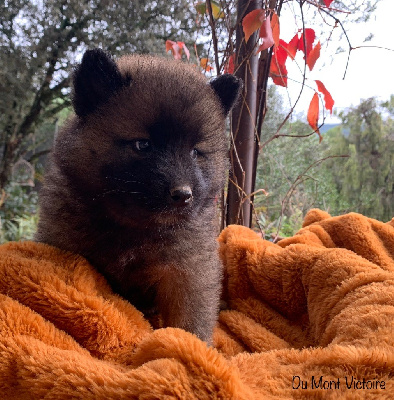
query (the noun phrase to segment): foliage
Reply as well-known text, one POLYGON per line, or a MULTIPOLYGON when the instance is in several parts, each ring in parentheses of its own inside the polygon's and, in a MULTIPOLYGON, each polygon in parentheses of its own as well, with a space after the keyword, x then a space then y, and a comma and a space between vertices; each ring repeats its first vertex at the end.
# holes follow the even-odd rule
POLYGON ((338 163, 329 160, 324 167, 325 173, 331 175, 334 185, 334 191, 337 195, 337 200, 331 203, 333 208, 340 212, 355 211, 380 220, 390 220, 394 214, 394 138, 392 133, 393 123, 393 114, 383 119, 384 110, 373 97, 364 101, 358 106, 350 109, 341 115, 343 123, 341 127, 330 133, 327 146, 331 145, 331 151, 347 152, 351 157, 338 163), (341 203, 345 200, 345 204, 341 203))
POLYGON ((10 184, 3 193, 7 193, 7 197, 0 209, 0 243, 19 240, 28 240, 32 239, 36 228, 37 220, 37 203, 38 199, 37 192, 26 186, 22 186, 18 184, 10 184))
MULTIPOLYGON (((378 105, 375 99, 365 100, 358 106, 341 113, 342 124, 327 132, 321 144, 312 136, 305 138, 297 138, 285 136, 269 143, 261 154, 258 162, 257 186, 263 188, 268 192, 268 196, 256 195, 255 208, 258 222, 268 237, 278 233, 280 237, 295 233, 301 226, 302 218, 310 208, 316 207, 337 215, 353 211, 383 221, 389 221, 394 216, 394 158, 393 113, 394 95, 389 101, 378 105), (349 157, 333 157, 347 154, 349 157)), ((280 107, 280 97, 272 86, 269 95, 270 104, 276 104, 276 107, 269 109, 263 127, 264 137, 270 137, 276 130, 283 116, 283 111, 280 107)), ((286 134, 301 135, 308 132, 308 126, 304 123, 298 121, 288 123, 282 128, 286 134)))
MULTIPOLYGON (((267 192, 266 196, 260 194, 255 196, 254 206, 258 224, 270 238, 271 234, 279 234, 279 236, 288 236, 296 232, 301 226, 303 217, 308 210, 315 205, 318 184, 316 175, 316 168, 306 172, 307 168, 322 157, 321 146, 314 136, 310 136, 303 138, 298 138, 283 136, 274 141, 270 141, 260 154, 258 162, 256 181, 256 187, 263 188, 267 192)), ((278 125, 282 123, 283 111, 270 108, 264 122, 262 140, 270 137, 276 132, 278 125)), ((301 136, 310 133, 310 129, 307 123, 299 121, 292 122, 288 120, 281 130, 285 135, 301 136)), ((270 104, 280 104, 275 87, 271 86, 269 94, 270 104)))
POLYGON ((13 166, 11 173, 11 180, 0 193, 0 243, 15 240, 31 240, 35 231, 38 220, 38 212, 37 208, 38 198, 38 188, 43 178, 44 170, 44 165, 47 153, 52 145, 53 139, 59 128, 65 121, 70 113, 70 109, 64 109, 53 119, 47 119, 37 127, 30 146, 26 150, 25 157, 18 160, 13 166))

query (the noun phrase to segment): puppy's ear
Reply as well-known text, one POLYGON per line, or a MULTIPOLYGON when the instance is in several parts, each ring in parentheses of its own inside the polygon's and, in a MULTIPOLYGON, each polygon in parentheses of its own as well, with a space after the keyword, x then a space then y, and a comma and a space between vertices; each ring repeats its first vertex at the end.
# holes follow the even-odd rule
POLYGON ((237 100, 243 85, 241 80, 231 74, 224 74, 210 81, 210 85, 214 90, 220 101, 222 105, 225 115, 227 115, 237 100))
POLYGON ((87 50, 83 56, 81 64, 76 67, 73 76, 73 86, 72 101, 75 112, 78 116, 83 117, 91 113, 108 100, 111 96, 122 88, 130 83, 130 79, 123 79, 115 62, 107 53, 100 49, 94 49, 92 50, 87 50))

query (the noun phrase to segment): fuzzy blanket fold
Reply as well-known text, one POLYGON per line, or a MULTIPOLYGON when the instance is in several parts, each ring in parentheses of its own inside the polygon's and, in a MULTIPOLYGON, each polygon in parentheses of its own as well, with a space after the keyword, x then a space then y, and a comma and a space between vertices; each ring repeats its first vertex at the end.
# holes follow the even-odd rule
POLYGON ((392 398, 394 391, 394 222, 384 223, 353 213, 334 218, 319 210, 311 210, 306 216, 303 228, 294 236, 275 244, 261 239, 249 229, 239 226, 229 226, 219 237, 220 251, 225 267, 224 294, 228 309, 221 312, 214 336, 215 348, 211 348, 189 333, 173 328, 155 330, 132 305, 113 293, 104 279, 83 258, 35 242, 11 243, 0 246, 0 392, 5 399, 133 399, 305 399, 361 399, 392 398))

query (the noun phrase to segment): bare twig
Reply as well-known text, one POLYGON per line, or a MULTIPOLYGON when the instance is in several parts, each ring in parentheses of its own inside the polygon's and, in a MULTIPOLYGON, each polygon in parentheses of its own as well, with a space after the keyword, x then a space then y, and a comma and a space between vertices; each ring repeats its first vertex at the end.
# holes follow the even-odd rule
POLYGON ((208 12, 209 18, 209 22, 211 27, 212 33, 212 39, 213 43, 215 60, 216 70, 217 75, 221 74, 220 73, 219 55, 218 50, 218 42, 216 34, 215 20, 214 20, 211 2, 211 0, 206 0, 206 4, 208 12))
POLYGON ((318 160, 314 162, 310 165, 299 175, 298 175, 296 179, 292 184, 282 201, 280 218, 279 219, 276 235, 278 237, 285 209, 288 202, 297 186, 304 182, 306 180, 312 178, 306 175, 309 170, 325 161, 329 159, 338 158, 348 158, 350 155, 334 155, 332 156, 328 156, 318 160))
MULTIPOLYGON (((321 11, 323 11, 328 8, 324 6, 325 5, 320 4, 315 1, 311 0, 304 0, 308 3, 318 8, 320 12, 321 11)), ((328 7, 329 10, 342 13, 345 14, 351 14, 351 12, 350 11, 346 11, 331 7, 328 7)))
MULTIPOLYGON (((262 145, 261 144, 261 148, 262 148, 274 139, 281 136, 282 135, 278 135, 278 133, 283 127, 286 123, 294 111, 294 110, 300 99, 305 85, 306 75, 306 68, 307 66, 306 61, 306 57, 305 55, 304 69, 303 73, 303 77, 300 91, 296 100, 292 106, 290 110, 284 119, 279 126, 276 134, 262 145)), ((304 48, 306 52, 306 44, 305 27, 305 23, 303 11, 303 5, 304 1, 303 0, 299 0, 301 16, 302 20, 302 28, 303 34, 304 48)))

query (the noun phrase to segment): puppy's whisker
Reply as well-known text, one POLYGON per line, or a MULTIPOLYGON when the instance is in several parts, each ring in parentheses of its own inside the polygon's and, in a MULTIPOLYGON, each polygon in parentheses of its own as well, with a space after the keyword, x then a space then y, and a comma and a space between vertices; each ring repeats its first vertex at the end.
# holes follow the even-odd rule
POLYGON ((94 197, 93 198, 92 200, 95 201, 108 195, 112 193, 132 194, 142 194, 142 192, 136 191, 128 191, 117 189, 111 189, 113 190, 108 190, 101 193, 94 197))
POLYGON ((124 183, 135 183, 139 185, 145 186, 147 185, 143 182, 135 180, 128 180, 116 177, 110 176, 105 176, 105 179, 117 181, 124 183))

